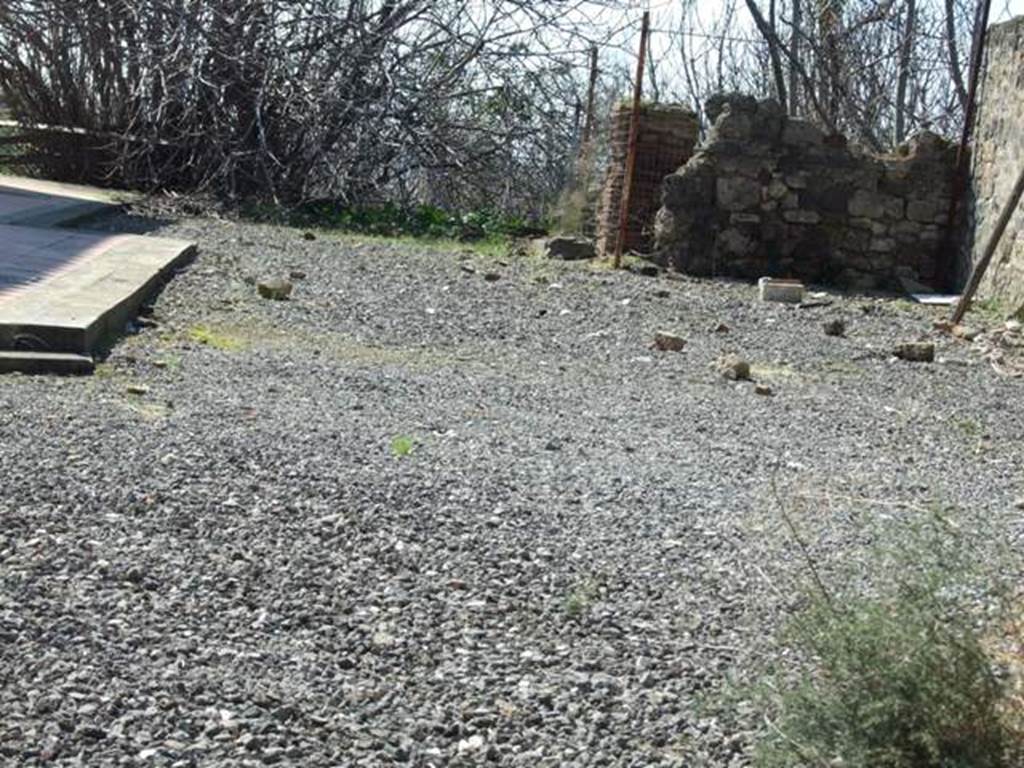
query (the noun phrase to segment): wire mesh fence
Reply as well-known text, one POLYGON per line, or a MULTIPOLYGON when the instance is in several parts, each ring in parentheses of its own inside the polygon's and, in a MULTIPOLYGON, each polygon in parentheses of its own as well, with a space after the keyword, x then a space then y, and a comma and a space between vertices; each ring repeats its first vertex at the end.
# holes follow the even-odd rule
MULTIPOLYGON (((660 202, 664 178, 686 163, 693 153, 699 130, 697 116, 687 108, 675 105, 652 104, 642 107, 639 116, 635 169, 622 251, 649 252, 653 242, 653 224, 660 202)), ((630 105, 620 105, 613 111, 610 127, 610 154, 607 174, 600 194, 596 226, 598 253, 609 254, 614 250, 618 236, 624 181, 624 172, 630 134, 631 110, 630 105)))

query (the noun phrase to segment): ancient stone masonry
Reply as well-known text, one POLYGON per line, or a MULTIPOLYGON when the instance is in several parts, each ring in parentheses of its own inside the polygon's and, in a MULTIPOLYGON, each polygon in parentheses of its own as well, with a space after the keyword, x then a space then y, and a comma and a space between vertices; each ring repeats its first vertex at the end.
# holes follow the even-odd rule
MULTIPOLYGON (((993 27, 988 32, 987 65, 981 87, 981 96, 974 131, 974 152, 968 216, 966 260, 961 266, 963 279, 980 256, 995 223, 1024 164, 1024 20, 1023 16, 993 27)), ((1024 311, 1024 201, 1013 216, 980 286, 978 297, 998 299, 1010 312, 1024 311)))
MULTIPOLYGON (((653 244, 653 222, 659 206, 663 179, 678 168, 690 158, 698 138, 699 124, 695 113, 683 107, 668 105, 648 105, 643 108, 640 115, 636 164, 624 251, 648 252, 653 244)), ((627 154, 632 110, 630 105, 620 105, 612 115, 609 171, 601 193, 597 224, 598 253, 607 254, 614 249, 618 235, 623 185, 623 170, 627 154)))
POLYGON ((904 279, 929 284, 934 280, 936 252, 950 197, 955 149, 937 135, 922 132, 891 156, 873 156, 848 146, 843 136, 828 136, 808 121, 788 117, 775 101, 730 95, 711 98, 707 112, 713 124, 705 143, 686 164, 664 180, 663 204, 656 221, 656 257, 663 263, 692 274, 755 278, 767 275, 830 283, 857 289, 900 288, 904 279))

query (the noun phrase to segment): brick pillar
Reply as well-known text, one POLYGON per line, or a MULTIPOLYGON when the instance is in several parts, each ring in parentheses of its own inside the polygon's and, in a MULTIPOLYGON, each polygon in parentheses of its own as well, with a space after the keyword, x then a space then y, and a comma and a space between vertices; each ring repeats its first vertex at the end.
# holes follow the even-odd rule
MULTIPOLYGON (((653 243, 653 227, 655 215, 661 206, 661 192, 663 179, 686 163, 692 155, 698 137, 699 125, 696 114, 684 107, 672 105, 647 105, 641 109, 638 138, 636 169, 633 184, 626 239, 623 251, 649 252, 653 243)), ((597 217, 597 247, 600 254, 610 254, 614 249, 618 233, 623 185, 623 172, 628 149, 631 115, 631 106, 623 103, 614 110, 611 121, 609 166, 600 198, 597 217)))

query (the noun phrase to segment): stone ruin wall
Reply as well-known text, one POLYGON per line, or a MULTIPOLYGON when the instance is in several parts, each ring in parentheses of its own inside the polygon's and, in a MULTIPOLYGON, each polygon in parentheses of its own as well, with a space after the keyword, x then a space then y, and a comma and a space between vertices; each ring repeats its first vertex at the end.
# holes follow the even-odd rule
POLYGON ((833 284, 854 289, 899 289, 905 279, 929 285, 935 280, 936 255, 950 199, 955 148, 934 134, 922 132, 892 156, 874 156, 849 147, 842 136, 828 136, 808 121, 788 117, 776 101, 729 95, 712 98, 707 110, 713 125, 697 154, 664 181, 662 204, 656 220, 656 259, 662 263, 691 274, 756 278, 767 275, 833 284))
MULTIPOLYGON (((699 120, 692 111, 683 107, 670 105, 647 105, 640 112, 636 163, 626 235, 623 251, 649 252, 653 244, 653 224, 660 202, 663 179, 682 165, 691 157, 699 135, 699 120)), ((621 105, 613 112, 610 127, 610 155, 607 175, 602 187, 598 204, 596 229, 598 253, 609 254, 614 250, 618 236, 623 182, 623 171, 627 153, 632 110, 631 105, 621 105)))
MULTIPOLYGON (((971 188, 969 194, 966 258, 961 265, 961 281, 965 282, 971 268, 979 259, 997 219, 1024 164, 1024 26, 1024 16, 991 28, 988 33, 987 64, 982 81, 974 133, 971 188)), ((979 288, 978 297, 996 299, 1007 312, 1024 312, 1024 200, 1013 216, 979 288)))

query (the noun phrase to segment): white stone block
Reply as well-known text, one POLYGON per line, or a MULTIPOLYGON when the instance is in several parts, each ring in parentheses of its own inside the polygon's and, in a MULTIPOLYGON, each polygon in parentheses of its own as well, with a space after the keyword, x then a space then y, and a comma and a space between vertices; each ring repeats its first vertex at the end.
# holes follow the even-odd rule
POLYGON ((805 286, 799 281, 766 277, 762 277, 758 283, 760 299, 764 301, 786 303, 800 303, 804 300, 805 286))

